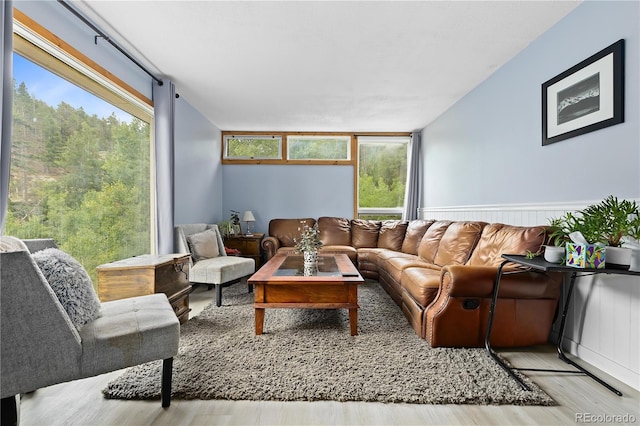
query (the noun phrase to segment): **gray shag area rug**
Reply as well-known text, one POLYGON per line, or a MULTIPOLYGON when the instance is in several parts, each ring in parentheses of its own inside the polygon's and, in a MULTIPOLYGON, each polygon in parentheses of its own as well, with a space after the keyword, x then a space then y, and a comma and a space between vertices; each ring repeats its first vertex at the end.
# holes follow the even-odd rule
MULTIPOLYGON (((551 398, 525 377, 534 390, 530 392, 525 391, 491 360, 483 349, 451 348, 431 348, 426 341, 416 336, 400 309, 376 282, 367 280, 359 289, 359 336, 349 336, 348 310, 267 309, 265 313, 264 335, 254 335, 253 293, 248 294, 245 282, 223 289, 223 307, 212 304, 182 326, 179 353, 174 359, 172 397, 178 399, 204 399, 304 401, 319 400, 397 402, 428 404, 471 404, 556 405, 551 398)), ((132 399, 160 399, 161 360, 130 368, 103 390, 105 398, 132 399)))

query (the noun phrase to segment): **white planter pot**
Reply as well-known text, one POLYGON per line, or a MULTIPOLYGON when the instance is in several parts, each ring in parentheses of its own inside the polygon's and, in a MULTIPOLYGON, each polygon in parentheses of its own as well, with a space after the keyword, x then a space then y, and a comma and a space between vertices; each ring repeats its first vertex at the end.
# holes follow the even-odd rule
POLYGON ((634 271, 640 272, 640 248, 633 248, 635 249, 630 249, 631 251, 631 260, 629 270, 634 271))
POLYGON ((607 268, 622 269, 629 269, 631 261, 632 250, 628 248, 620 247, 615 247, 607 246, 605 254, 605 265, 607 268))
POLYGON ((561 264, 565 259, 565 248, 556 246, 544 246, 544 258, 547 262, 561 264))

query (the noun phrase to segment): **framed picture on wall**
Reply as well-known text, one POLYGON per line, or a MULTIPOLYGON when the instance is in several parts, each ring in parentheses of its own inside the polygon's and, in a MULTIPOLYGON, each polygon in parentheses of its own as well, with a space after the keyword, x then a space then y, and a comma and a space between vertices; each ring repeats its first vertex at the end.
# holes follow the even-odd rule
POLYGON ((624 40, 623 38, 562 73, 542 84, 542 145, 546 145, 624 122, 624 40))

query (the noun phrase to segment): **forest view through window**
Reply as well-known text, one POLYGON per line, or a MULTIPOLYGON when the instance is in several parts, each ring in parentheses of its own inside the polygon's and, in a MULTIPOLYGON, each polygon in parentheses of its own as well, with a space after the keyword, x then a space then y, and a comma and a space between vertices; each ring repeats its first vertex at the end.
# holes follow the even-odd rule
POLYGON ((23 238, 54 238, 60 248, 79 260, 96 283, 96 265, 150 252, 151 245, 150 146, 150 124, 127 113, 19 55, 14 53, 13 127, 9 206, 4 234, 23 238))
POLYGON ((365 219, 401 219, 405 193, 407 173, 407 150, 410 137, 358 137, 358 144, 359 157, 358 162, 358 217, 365 219))

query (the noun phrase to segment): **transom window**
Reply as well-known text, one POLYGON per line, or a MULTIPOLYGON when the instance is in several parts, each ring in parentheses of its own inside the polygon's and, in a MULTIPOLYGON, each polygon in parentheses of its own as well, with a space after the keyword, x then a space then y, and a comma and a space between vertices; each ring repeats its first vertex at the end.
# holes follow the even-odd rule
POLYGON ((296 132, 241 132, 223 131, 222 158, 223 163, 230 164, 281 164, 354 165, 354 156, 355 136, 350 133, 296 132))
POLYGON ((260 160, 264 159, 273 160, 278 160, 282 159, 282 136, 278 135, 224 135, 224 159, 249 160, 260 160))
POLYGON ((287 159, 294 160, 350 160, 350 156, 351 136, 287 136, 287 159))

